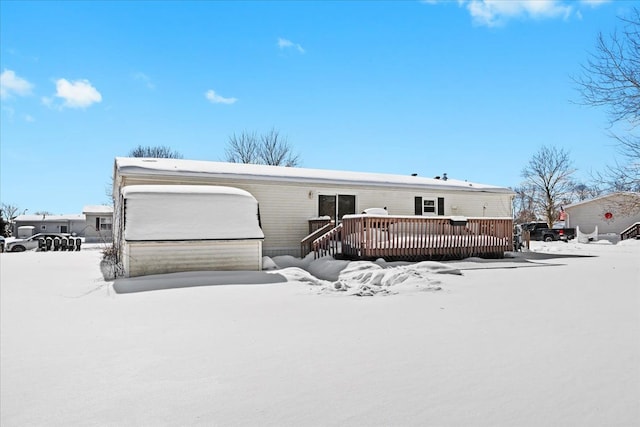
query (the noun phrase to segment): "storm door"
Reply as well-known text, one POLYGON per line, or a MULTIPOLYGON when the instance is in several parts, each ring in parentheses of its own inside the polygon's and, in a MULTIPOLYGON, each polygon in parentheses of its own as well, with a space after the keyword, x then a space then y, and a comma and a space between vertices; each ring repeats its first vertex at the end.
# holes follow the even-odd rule
POLYGON ((355 195, 341 195, 319 195, 319 211, 318 209, 319 216, 328 216, 333 220, 340 219, 345 215, 356 213, 356 208, 355 195))

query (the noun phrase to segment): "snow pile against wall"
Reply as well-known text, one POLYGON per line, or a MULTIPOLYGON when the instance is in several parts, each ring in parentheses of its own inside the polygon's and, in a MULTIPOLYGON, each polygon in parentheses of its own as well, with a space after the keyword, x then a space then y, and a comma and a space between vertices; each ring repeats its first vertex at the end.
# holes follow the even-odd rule
POLYGON ((175 240, 238 239, 263 239, 264 235, 259 225, 258 216, 258 202, 249 192, 235 188, 218 186, 178 185, 137 185, 123 188, 122 194, 125 201, 125 240, 132 241, 175 240))

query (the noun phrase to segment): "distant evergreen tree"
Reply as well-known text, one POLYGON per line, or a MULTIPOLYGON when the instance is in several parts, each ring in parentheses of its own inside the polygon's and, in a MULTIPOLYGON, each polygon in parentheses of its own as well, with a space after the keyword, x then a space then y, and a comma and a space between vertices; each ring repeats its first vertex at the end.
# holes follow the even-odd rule
POLYGON ((8 228, 9 224, 4 220, 4 214, 0 208, 0 235, 5 236, 3 237, 8 237, 8 228))

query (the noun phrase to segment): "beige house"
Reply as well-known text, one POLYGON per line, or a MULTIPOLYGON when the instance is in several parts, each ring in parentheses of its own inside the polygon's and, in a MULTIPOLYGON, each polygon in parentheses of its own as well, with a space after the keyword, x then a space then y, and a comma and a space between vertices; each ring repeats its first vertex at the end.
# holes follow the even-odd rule
POLYGON ((640 197, 639 193, 613 193, 603 196, 571 204, 564 207, 567 214, 566 226, 574 228, 578 226, 582 233, 594 233, 596 226, 599 235, 613 234, 617 236, 634 223, 640 222, 640 212, 630 213, 622 207, 629 197, 640 197))
MULTIPOLYGON (((224 186, 245 190, 258 201, 261 227, 264 233, 263 252, 266 256, 287 255, 300 256, 302 239, 309 235, 313 221, 321 217, 340 220, 344 215, 360 213, 369 208, 386 208, 390 215, 450 216, 460 217, 512 218, 512 200, 514 193, 507 188, 452 179, 356 172, 340 171, 173 159, 116 158, 114 168, 114 241, 120 245, 125 213, 123 189, 135 185, 193 185, 224 186)), ((184 220, 189 221, 189 211, 184 211, 184 220)), ((203 230, 212 225, 202 223, 203 230)))
POLYGON ((113 239, 112 227, 113 219, 113 207, 105 205, 88 205, 83 207, 83 214, 85 218, 86 225, 84 231, 85 243, 94 243, 111 242, 113 239))
POLYGON ((22 214, 16 217, 13 222, 13 235, 18 237, 18 228, 32 227, 30 234, 45 233, 68 233, 80 237, 84 237, 86 243, 110 242, 113 240, 112 228, 113 212, 113 207, 104 205, 88 205, 83 208, 82 214, 48 215, 22 214))
POLYGON ((85 216, 80 214, 48 215, 22 214, 14 218, 13 225, 13 235, 18 237, 18 230, 20 227, 33 226, 33 234, 42 233, 67 233, 79 236, 83 236, 85 225, 85 216))

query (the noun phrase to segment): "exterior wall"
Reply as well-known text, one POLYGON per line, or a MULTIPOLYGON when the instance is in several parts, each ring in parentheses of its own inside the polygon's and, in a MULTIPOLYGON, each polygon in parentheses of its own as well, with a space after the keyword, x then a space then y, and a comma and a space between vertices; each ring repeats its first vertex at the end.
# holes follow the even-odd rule
POLYGON ((262 240, 221 240, 214 241, 129 242, 124 244, 123 262, 126 276, 131 277, 154 274, 159 274, 190 271, 217 270, 262 270, 262 240))
POLYGON ((640 221, 640 212, 633 215, 624 215, 620 213, 616 202, 620 200, 619 196, 613 195, 610 197, 603 197, 571 206, 565 208, 567 215, 567 225, 574 228, 579 226, 582 233, 593 233, 597 225, 599 234, 620 233, 633 224, 640 221), (613 217, 609 218, 604 217, 606 213, 611 213, 613 217))
MULTIPOLYGON (((259 201, 261 223, 265 236, 263 245, 264 255, 271 256, 288 254, 300 257, 300 242, 309 232, 308 220, 319 215, 318 195, 355 195, 357 214, 370 207, 386 207, 391 215, 414 215, 414 197, 430 198, 445 197, 445 215, 477 217, 512 217, 511 194, 500 194, 476 191, 462 191, 458 190, 439 192, 389 187, 358 185, 325 185, 310 183, 272 182, 266 180, 213 178, 164 177, 158 175, 151 177, 122 177, 119 186, 149 184, 197 184, 230 186, 248 191, 259 201)), ((114 220, 115 234, 119 233, 120 226, 116 226, 115 222, 120 222, 121 211, 114 220)), ((116 206, 118 213, 121 206, 116 206)))
POLYGON ((86 226, 84 230, 85 243, 94 243, 111 242, 113 238, 113 234, 112 230, 98 230, 96 227, 96 220, 99 218, 112 218, 112 214, 98 213, 86 213, 86 226))
POLYGON ((17 236, 17 231, 18 227, 30 225, 35 227, 34 234, 46 232, 55 233, 61 232, 61 227, 67 227, 67 232, 82 237, 85 229, 85 220, 55 220, 33 221, 24 221, 16 220, 14 224, 14 229, 13 234, 17 236))

